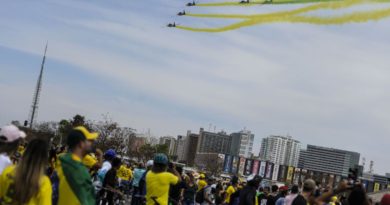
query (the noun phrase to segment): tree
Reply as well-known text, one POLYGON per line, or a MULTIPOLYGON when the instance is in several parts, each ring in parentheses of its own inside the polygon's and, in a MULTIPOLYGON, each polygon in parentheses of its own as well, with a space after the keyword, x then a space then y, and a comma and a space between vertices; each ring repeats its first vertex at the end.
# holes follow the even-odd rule
POLYGON ((149 144, 144 144, 146 145, 141 146, 139 152, 139 160, 141 160, 145 162, 150 159, 152 159, 154 155, 156 152, 156 148, 153 146, 149 144))

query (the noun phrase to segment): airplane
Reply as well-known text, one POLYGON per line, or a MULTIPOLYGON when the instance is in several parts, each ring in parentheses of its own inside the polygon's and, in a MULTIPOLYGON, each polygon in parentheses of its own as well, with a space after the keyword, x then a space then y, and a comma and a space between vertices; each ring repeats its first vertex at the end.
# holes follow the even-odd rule
POLYGON ((249 0, 243 0, 239 2, 240 4, 249 3, 250 3, 249 0))
POLYGON ((176 27, 176 25, 174 21, 173 24, 171 23, 168 24, 167 27, 176 27))
POLYGON ((186 13, 184 9, 183 11, 178 13, 177 15, 180 16, 186 15, 186 13))
POLYGON ((195 6, 196 4, 194 0, 193 1, 192 3, 190 2, 185 5, 187 6, 195 6))

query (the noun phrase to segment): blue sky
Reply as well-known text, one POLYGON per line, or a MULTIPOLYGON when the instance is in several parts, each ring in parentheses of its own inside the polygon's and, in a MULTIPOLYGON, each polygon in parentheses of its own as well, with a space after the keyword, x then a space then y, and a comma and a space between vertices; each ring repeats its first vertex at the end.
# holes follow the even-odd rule
MULTIPOLYGON (((235 21, 200 19, 174 16, 177 12, 185 8, 183 0, 153 0, 149 1, 39 1, 5 1, 0 9, 0 88, 2 92, 0 111, 0 123, 5 124, 12 120, 23 120, 27 118, 45 43, 49 41, 46 67, 38 121, 57 120, 70 117, 77 113, 85 115, 90 119, 100 119, 101 114, 107 113, 122 125, 133 127, 140 131, 150 128, 156 136, 185 134, 187 129, 197 132, 200 127, 208 128, 210 123, 229 132, 238 131, 245 127, 255 133, 257 155, 261 138, 273 134, 289 134, 304 143, 346 149, 359 152, 368 160, 375 160, 375 172, 381 173, 390 172, 388 143, 390 131, 389 98, 387 92, 390 87, 389 52, 390 19, 342 26, 321 26, 302 24, 279 23, 255 26, 222 33, 196 33, 164 27, 169 22, 175 21, 183 25, 208 27, 228 24, 235 21)), ((269 5, 261 7, 237 8, 191 8, 187 11, 202 13, 212 12, 249 13, 268 12, 299 7, 299 5, 288 5, 278 6, 269 5)), ((330 12, 320 12, 324 16, 330 12)))

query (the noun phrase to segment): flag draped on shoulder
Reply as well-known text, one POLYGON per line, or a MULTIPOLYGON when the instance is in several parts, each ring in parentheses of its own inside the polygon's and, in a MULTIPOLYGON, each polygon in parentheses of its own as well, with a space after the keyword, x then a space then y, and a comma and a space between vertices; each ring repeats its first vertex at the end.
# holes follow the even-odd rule
POLYGON ((60 157, 58 166, 57 170, 60 183, 59 186, 59 196, 58 205, 74 205, 78 204, 87 205, 95 205, 95 194, 90 175, 87 168, 82 164, 81 160, 77 157, 71 154, 66 154, 60 157))

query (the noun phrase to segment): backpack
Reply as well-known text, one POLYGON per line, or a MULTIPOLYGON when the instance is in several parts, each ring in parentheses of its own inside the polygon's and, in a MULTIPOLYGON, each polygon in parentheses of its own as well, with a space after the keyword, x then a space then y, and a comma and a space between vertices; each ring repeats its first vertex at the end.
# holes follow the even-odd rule
POLYGON ((205 187, 203 188, 196 193, 195 199, 196 203, 203 203, 205 200, 205 189, 208 187, 205 187))

